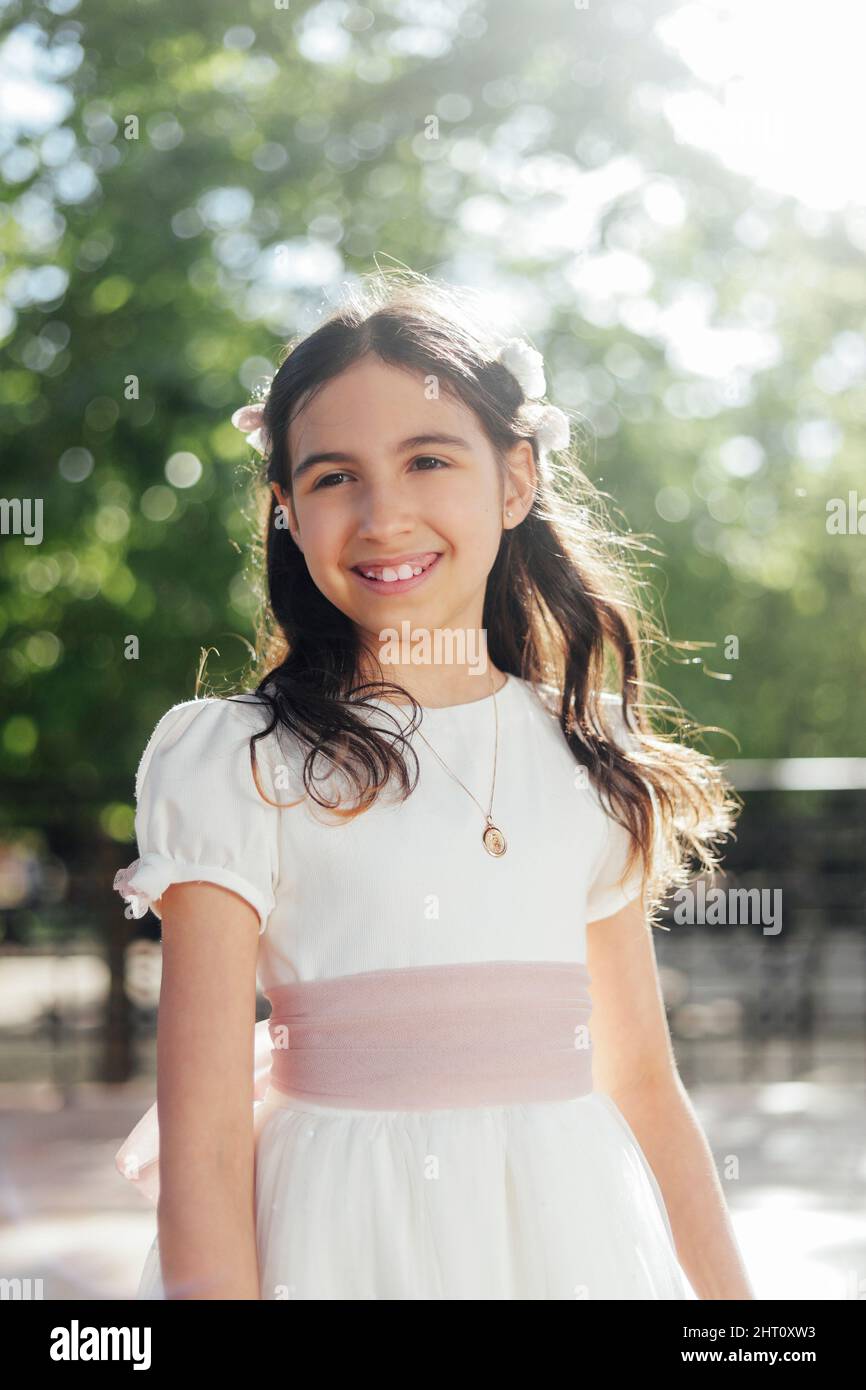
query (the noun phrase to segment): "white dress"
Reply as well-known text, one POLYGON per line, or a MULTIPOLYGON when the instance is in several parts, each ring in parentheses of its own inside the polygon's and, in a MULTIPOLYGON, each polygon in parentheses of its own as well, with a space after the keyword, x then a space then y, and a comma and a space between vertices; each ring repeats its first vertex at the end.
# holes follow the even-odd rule
MULTIPOLYGON (((419 784, 406 801, 380 801, 356 819, 336 826, 311 802, 277 811, 259 797, 250 772, 249 735, 263 725, 257 700, 199 699, 176 705, 160 720, 142 756, 136 780, 138 850, 129 898, 140 917, 171 882, 203 880, 233 888, 254 906, 261 919, 257 973, 260 988, 408 967, 481 962, 586 962, 586 923, 612 915, 639 893, 640 869, 621 882, 629 839, 584 779, 541 692, 512 675, 496 697, 500 732, 493 818, 507 838, 507 853, 495 859, 482 846, 483 814, 416 734, 419 784)), ((424 1299, 694 1299, 679 1265, 660 1188, 634 1134, 612 1099, 598 1091, 561 1101, 415 1110, 374 1110, 281 1097, 271 1089, 256 1107, 256 1212, 262 1298, 311 1300, 424 1299)), ((438 753, 486 807, 489 797, 495 733, 493 695, 464 704, 424 710, 421 728, 438 753)), ((264 789, 273 800, 286 803, 297 796, 298 748, 273 734, 255 744, 264 789)), ((137 1297, 164 1298, 156 1237, 145 1262, 137 1297)), ((614 696, 606 696, 614 725, 627 741, 614 696)))

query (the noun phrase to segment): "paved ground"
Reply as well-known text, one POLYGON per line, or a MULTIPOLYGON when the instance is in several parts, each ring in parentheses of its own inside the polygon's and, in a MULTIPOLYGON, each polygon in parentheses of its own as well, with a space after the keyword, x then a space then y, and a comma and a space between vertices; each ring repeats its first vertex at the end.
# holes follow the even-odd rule
MULTIPOLYGON (((831 1084, 777 1083, 768 1085, 703 1087, 691 1095, 723 1175, 729 1154, 739 1160, 739 1178, 724 1180, 734 1226, 759 1297, 789 1299, 866 1299, 866 1087, 831 1084)), ((40 1087, 0 1086, 0 1277, 42 1277, 45 1298, 66 1299, 130 1298, 134 1295, 141 1266, 155 1231, 155 1211, 114 1169, 114 1155, 121 1141, 153 1100, 153 1083, 145 1082, 122 1088, 88 1085, 76 1088, 72 1105, 60 1107, 54 1091, 40 1087)))

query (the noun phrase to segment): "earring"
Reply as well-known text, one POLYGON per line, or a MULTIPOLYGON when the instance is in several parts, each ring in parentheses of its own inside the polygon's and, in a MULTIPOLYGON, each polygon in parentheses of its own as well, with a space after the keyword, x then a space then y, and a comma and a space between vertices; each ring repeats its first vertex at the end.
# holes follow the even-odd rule
POLYGON ((510 518, 512 515, 512 511, 510 510, 506 510, 506 514, 505 512, 506 517, 510 518))

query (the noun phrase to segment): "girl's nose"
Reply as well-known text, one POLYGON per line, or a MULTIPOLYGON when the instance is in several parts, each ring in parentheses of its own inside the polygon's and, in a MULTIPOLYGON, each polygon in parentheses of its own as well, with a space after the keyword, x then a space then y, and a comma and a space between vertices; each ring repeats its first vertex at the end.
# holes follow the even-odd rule
POLYGON ((358 532, 359 537, 369 539, 375 536, 398 534, 413 527, 415 519, 406 499, 401 493, 400 489, 392 486, 380 487, 364 489, 364 495, 359 499, 358 532))

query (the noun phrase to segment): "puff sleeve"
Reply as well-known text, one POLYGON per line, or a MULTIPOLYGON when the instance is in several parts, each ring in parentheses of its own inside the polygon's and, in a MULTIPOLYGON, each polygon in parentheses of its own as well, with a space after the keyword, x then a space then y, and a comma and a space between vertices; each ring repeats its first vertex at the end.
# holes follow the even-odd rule
MULTIPOLYGON (((210 882, 235 891, 254 907, 259 919, 259 935, 263 933, 274 905, 278 866, 278 809, 267 804, 254 784, 248 742, 257 728, 255 706, 210 696, 173 706, 160 720, 146 746, 137 771, 135 828, 139 857, 116 873, 113 886, 130 905, 126 914, 139 919, 149 908, 161 920, 160 897, 171 884, 181 882, 210 882)), ((261 767, 263 741, 257 742, 256 755, 261 767)), ((263 788, 268 793, 268 778, 261 776, 263 788)))
MULTIPOLYGON (((629 875, 624 877, 631 841, 630 833, 604 809, 606 831, 603 845, 587 897, 586 923, 614 915, 640 895, 642 886, 642 861, 638 858, 629 875)), ((602 703, 610 726, 618 744, 626 750, 636 742, 622 719, 619 695, 603 692, 602 703)), ((650 787, 654 810, 657 814, 656 799, 650 787)))

